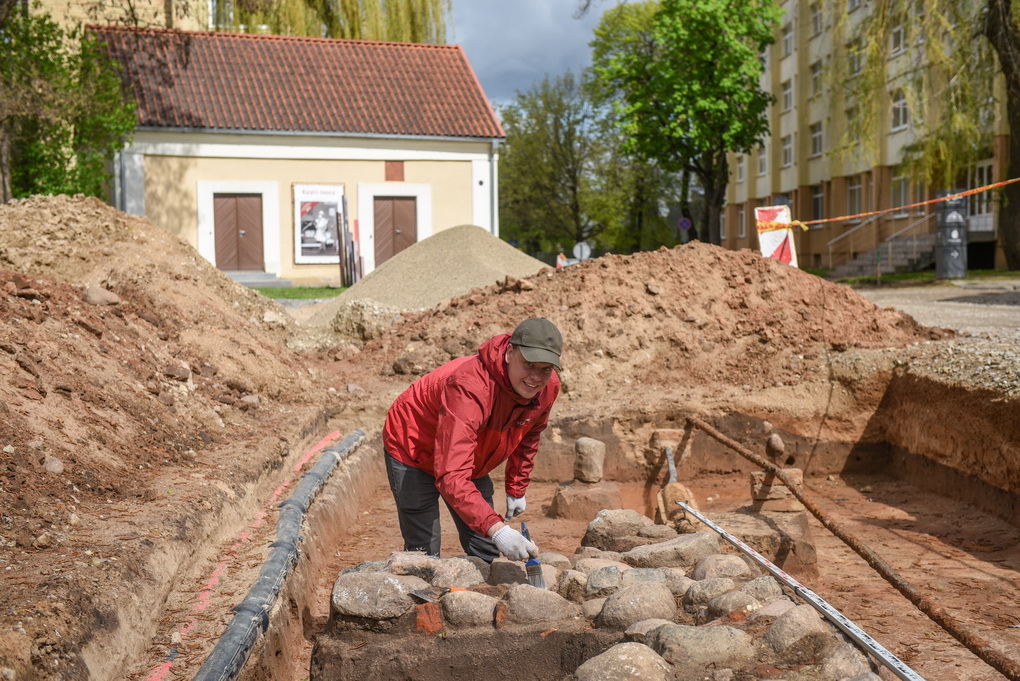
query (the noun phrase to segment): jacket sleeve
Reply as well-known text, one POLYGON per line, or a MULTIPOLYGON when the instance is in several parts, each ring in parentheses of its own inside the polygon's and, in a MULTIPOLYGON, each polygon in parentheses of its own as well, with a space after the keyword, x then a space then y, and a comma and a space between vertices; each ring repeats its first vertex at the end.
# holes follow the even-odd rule
POLYGON ((510 456, 506 464, 505 477, 505 486, 506 494, 519 498, 525 496, 534 466, 534 458, 537 452, 541 435, 547 426, 552 406, 558 394, 559 385, 557 381, 551 388, 551 395, 548 402, 535 417, 533 426, 524 436, 518 446, 510 456))
POLYGON ((488 503, 472 482, 472 476, 475 466, 478 433, 488 416, 485 397, 477 394, 464 384, 454 379, 448 382, 442 392, 436 436, 434 457, 436 484, 438 491, 467 525, 484 536, 490 527, 502 519, 488 503))

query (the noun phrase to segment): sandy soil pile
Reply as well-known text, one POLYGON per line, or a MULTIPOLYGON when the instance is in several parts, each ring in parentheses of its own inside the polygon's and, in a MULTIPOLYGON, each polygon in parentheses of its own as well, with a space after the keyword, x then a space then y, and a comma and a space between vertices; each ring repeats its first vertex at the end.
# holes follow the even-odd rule
MULTIPOLYGON (((507 276, 522 277, 533 275, 546 266, 543 262, 525 254, 481 228, 473 225, 463 225, 444 230, 411 246, 384 263, 333 301, 334 306, 355 300, 370 300, 383 306, 406 310, 427 309, 477 288, 493 284, 507 276)), ((325 305, 322 314, 329 315, 330 305, 325 305)))
POLYGON ((283 346, 290 322, 278 305, 231 281, 185 244, 140 218, 124 215, 93 199, 56 197, 25 200, 0 207, 0 574, 5 579, 0 591, 0 667, 26 672, 28 660, 59 678, 76 678, 76 648, 91 638, 98 619, 113 617, 107 593, 121 581, 158 589, 169 577, 150 555, 168 546, 163 540, 201 543, 201 513, 212 513, 267 470, 281 465, 281 451, 321 412, 328 391, 313 384, 314 358, 300 358, 283 346), (95 285, 121 300, 111 305, 86 303, 86 288, 95 285))
POLYGON ((666 390, 678 394, 711 394, 728 388, 757 389, 825 377, 828 353, 855 347, 898 347, 923 340, 952 336, 952 332, 919 326, 913 319, 891 308, 879 308, 853 291, 748 251, 735 252, 698 242, 627 256, 606 256, 557 271, 547 270, 526 279, 512 279, 453 299, 437 309, 409 315, 384 335, 365 344, 363 355, 381 359, 380 371, 420 374, 454 357, 472 352, 489 336, 511 330, 519 320, 532 316, 546 316, 558 325, 565 338, 563 374, 566 393, 590 401, 615 400, 628 391, 666 390))

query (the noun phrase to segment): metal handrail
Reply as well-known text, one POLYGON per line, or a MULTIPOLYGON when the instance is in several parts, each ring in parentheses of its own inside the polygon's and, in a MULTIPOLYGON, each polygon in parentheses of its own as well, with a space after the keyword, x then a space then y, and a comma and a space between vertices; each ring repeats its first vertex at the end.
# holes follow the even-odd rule
MULTIPOLYGON (((884 240, 887 245, 887 257, 890 262, 893 254, 892 241, 908 231, 934 217, 936 213, 932 212, 927 214, 923 217, 891 235, 884 240)), ((912 244, 912 251, 911 256, 912 260, 916 260, 917 256, 917 240, 915 239, 912 244)))
POLYGON ((850 230, 842 234, 827 242, 828 252, 828 263, 830 270, 833 266, 832 261, 833 245, 840 240, 853 234, 860 229, 881 217, 881 213, 872 217, 862 222, 850 230))

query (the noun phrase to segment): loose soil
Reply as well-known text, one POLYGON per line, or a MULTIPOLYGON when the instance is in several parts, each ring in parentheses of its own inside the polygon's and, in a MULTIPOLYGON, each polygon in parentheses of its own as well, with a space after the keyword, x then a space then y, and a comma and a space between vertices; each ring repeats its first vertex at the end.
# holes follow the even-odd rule
MULTIPOLYGON (((39 197, 0 207, 0 624, 0 665, 20 679, 144 678, 161 665, 174 674, 194 674, 257 572, 273 538, 274 500, 287 494, 320 439, 362 427, 372 440, 392 399, 420 374, 537 314, 554 320, 565 333, 563 390, 555 418, 571 423, 617 417, 749 414, 822 441, 853 441, 864 433, 886 381, 897 366, 1010 404, 1020 383, 1009 355, 1015 336, 993 336, 979 324, 956 325, 950 313, 931 320, 870 302, 868 297, 747 251, 732 252, 699 243, 630 256, 607 256, 556 271, 538 268, 529 277, 497 264, 509 253, 472 239, 467 250, 496 255, 488 286, 454 295, 423 311, 362 297, 357 304, 324 303, 294 319, 280 305, 232 282, 177 238, 89 198, 39 197), (85 302, 88 287, 101 287, 120 298, 113 306, 85 302), (995 356, 1000 369, 976 371, 995 356)), ((1020 652, 1018 529, 987 514, 887 477, 807 475, 807 489, 916 585, 997 645, 1020 652)), ((1001 679, 924 617, 820 526, 815 527, 820 571, 808 584, 929 679, 1001 679)), ((317 580, 320 610, 309 614, 308 640, 324 620, 331 581, 341 566, 384 557, 400 545, 388 492, 373 488, 317 580)), ((529 523, 543 548, 572 554, 585 523, 545 517, 557 481, 538 480, 529 492, 529 523)), ((707 513, 744 506, 749 499, 746 475, 698 473, 687 480, 707 513)), ((429 267, 438 282, 449 260, 438 253, 418 261, 411 247, 407 267, 429 267)), ((648 483, 628 487, 627 504, 650 513, 648 483)), ((377 273, 391 285, 407 274, 396 261, 377 273)), ((960 423, 958 437, 979 442, 985 435, 960 423)), ((299 650, 288 678, 303 679, 299 650)), ((648 452, 626 453, 633 465, 645 465, 648 452)))

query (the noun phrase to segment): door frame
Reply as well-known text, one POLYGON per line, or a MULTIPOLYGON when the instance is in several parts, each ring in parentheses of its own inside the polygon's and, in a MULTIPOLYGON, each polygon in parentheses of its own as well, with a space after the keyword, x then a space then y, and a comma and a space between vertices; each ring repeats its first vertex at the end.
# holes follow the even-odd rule
POLYGON ((264 271, 279 276, 281 264, 281 250, 279 220, 279 183, 270 181, 207 181, 199 180, 197 184, 198 222, 198 242, 197 247, 200 254, 215 266, 215 256, 214 195, 224 193, 261 195, 262 205, 262 226, 264 271))
POLYGON ((363 266, 363 277, 375 269, 375 238, 374 205, 375 197, 412 197, 416 199, 416 243, 432 235, 432 185, 424 184, 394 183, 365 183, 358 185, 357 191, 358 201, 358 233, 362 243, 359 248, 363 266))

